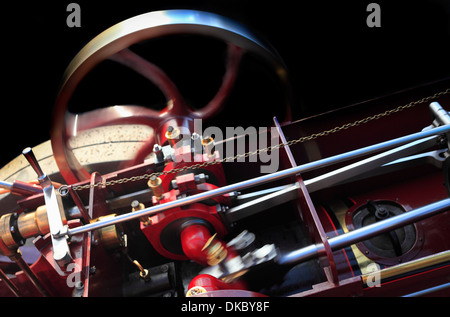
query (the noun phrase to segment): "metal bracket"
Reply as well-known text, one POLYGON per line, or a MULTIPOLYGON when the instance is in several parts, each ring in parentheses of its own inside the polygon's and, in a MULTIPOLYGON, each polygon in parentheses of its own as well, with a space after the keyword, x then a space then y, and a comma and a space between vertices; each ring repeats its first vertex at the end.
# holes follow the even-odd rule
MULTIPOLYGON (((433 122, 432 126, 435 127, 439 126, 448 125, 450 124, 450 117, 449 112, 448 112, 437 102, 431 102, 429 106, 434 121, 433 122)), ((450 156, 450 134, 449 132, 445 133, 448 151, 446 152, 446 156, 450 156)))
POLYGON ((66 226, 65 228, 62 216, 64 213, 64 209, 62 203, 61 197, 58 191, 56 191, 50 179, 42 170, 31 148, 26 148, 22 153, 25 157, 38 176, 38 180, 42 187, 46 206, 47 206, 47 214, 50 230, 51 238, 53 249, 53 257, 57 264, 62 268, 73 261, 67 241, 66 234, 61 234, 68 231, 66 226))

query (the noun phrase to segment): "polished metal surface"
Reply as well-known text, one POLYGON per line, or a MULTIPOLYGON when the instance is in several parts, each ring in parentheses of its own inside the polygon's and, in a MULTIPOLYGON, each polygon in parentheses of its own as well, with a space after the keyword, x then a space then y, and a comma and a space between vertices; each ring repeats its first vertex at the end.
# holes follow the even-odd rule
POLYGON ((30 165, 36 173, 38 175, 38 179, 40 183, 41 183, 45 181, 47 177, 45 173, 42 170, 31 148, 27 146, 22 152, 23 155, 27 160, 30 165))
POLYGON ((429 105, 432 114, 441 126, 442 125, 450 124, 450 116, 448 112, 437 102, 433 102, 429 105))

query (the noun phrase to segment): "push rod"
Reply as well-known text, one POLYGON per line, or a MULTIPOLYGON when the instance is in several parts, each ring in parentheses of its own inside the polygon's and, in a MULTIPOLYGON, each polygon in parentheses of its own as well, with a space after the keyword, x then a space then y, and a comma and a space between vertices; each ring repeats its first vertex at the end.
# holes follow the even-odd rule
POLYGON ((16 297, 20 297, 20 294, 18 289, 16 286, 9 278, 0 267, 0 278, 4 283, 16 297))
POLYGON ((282 179, 319 168, 328 166, 373 153, 405 144, 419 139, 435 135, 439 135, 450 131, 450 125, 444 125, 428 130, 408 135, 344 153, 283 170, 251 179, 232 184, 216 189, 162 204, 150 207, 137 211, 120 215, 99 221, 74 228, 68 229, 60 233, 60 235, 66 235, 70 236, 98 229, 104 227, 145 216, 151 216, 169 209, 174 208, 201 201, 218 196, 282 179))
POLYGON ((10 190, 12 188, 13 184, 5 181, 0 180, 0 188, 2 188, 10 190))

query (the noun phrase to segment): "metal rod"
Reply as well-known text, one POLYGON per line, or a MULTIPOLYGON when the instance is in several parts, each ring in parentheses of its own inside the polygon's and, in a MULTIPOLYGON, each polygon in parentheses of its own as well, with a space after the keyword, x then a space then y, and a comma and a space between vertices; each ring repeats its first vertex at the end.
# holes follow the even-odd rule
POLYGON ((13 184, 5 181, 1 181, 0 179, 0 188, 2 188, 10 190, 12 188, 13 184))
POLYGON ((436 145, 437 136, 433 136, 421 139, 395 148, 343 167, 321 175, 314 178, 304 181, 306 187, 309 193, 338 184, 343 181, 350 179, 355 176, 368 173, 370 171, 394 160, 400 157, 402 157, 416 153, 432 146, 436 145))
MULTIPOLYGON (((421 207, 399 215, 375 223, 349 232, 329 239, 328 242, 333 252, 359 242, 366 240, 381 234, 407 225, 432 216, 450 209, 450 198, 448 198, 422 207, 421 207)), ((310 245, 310 246, 293 251, 281 256, 278 260, 278 263, 282 265, 292 265, 315 257, 322 253, 323 247, 322 245, 310 245)))
MULTIPOLYGON (((400 275, 404 275, 421 270, 423 270, 428 267, 435 267, 442 264, 450 261, 450 250, 446 250, 438 253, 433 254, 413 260, 389 267, 376 271, 376 274, 378 274, 380 280, 389 279, 400 275)), ((370 272, 362 275, 362 281, 366 286, 368 283, 368 279, 373 277, 374 272, 370 272)))
POLYGON ((45 297, 49 297, 50 296, 48 292, 32 271, 28 265, 24 260, 20 252, 10 257, 10 259, 14 261, 28 278, 29 278, 30 282, 34 285, 41 295, 45 297))
POLYGON ((42 170, 31 148, 29 146, 22 151, 22 153, 38 176, 39 181, 41 182, 41 179, 46 177, 46 175, 42 170))
POLYGON ((202 201, 214 197, 232 192, 241 190, 288 177, 300 173, 331 165, 374 153, 379 151, 408 143, 418 139, 444 133, 450 131, 450 125, 446 125, 394 139, 334 156, 311 162, 295 167, 276 172, 226 186, 213 190, 205 192, 188 197, 143 209, 135 212, 121 215, 67 230, 64 234, 70 236, 98 229, 107 226, 139 218, 143 216, 150 216, 172 208, 180 207, 187 204, 202 201))
POLYGON ((440 285, 426 289, 416 292, 412 293, 402 296, 403 297, 418 297, 431 294, 438 291, 444 290, 448 288, 450 288, 450 283, 445 283, 440 285))
POLYGON ((15 284, 12 282, 4 272, 1 268, 0 270, 0 277, 6 285, 16 297, 20 297, 19 291, 15 284))

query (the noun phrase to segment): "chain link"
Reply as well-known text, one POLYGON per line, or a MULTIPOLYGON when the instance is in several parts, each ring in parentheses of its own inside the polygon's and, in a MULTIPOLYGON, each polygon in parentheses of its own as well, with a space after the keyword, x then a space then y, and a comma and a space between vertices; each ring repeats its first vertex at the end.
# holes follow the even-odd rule
POLYGON ((376 120, 402 111, 437 98, 450 93, 450 87, 445 90, 398 107, 358 120, 335 127, 331 129, 305 136, 279 144, 233 156, 227 157, 217 160, 209 161, 179 168, 175 168, 167 171, 157 172, 108 181, 76 186, 71 186, 72 190, 76 191, 98 187, 109 186, 142 180, 147 180, 154 176, 159 177, 159 176, 182 172, 188 170, 200 169, 201 168, 221 163, 233 161, 238 159, 247 158, 251 156, 281 148, 309 141, 332 134, 376 120))

